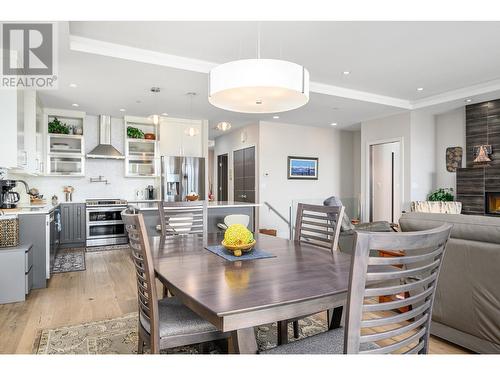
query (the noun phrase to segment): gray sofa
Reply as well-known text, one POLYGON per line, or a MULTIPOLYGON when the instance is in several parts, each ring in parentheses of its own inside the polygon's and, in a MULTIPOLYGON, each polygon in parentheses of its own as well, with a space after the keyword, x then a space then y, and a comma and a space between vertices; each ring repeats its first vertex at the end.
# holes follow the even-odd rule
POLYGON ((419 213, 412 212, 403 214, 399 222, 402 231, 419 231, 439 226, 445 223, 454 224, 441 271, 436 294, 431 329, 432 334, 479 353, 500 353, 500 218, 470 215, 419 213))

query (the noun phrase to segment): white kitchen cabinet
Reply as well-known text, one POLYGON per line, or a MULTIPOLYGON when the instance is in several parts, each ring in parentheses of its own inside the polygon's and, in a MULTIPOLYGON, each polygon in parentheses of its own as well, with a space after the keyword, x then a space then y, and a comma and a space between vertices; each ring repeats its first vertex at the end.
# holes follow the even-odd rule
POLYGON ((43 115, 42 136, 44 139, 44 158, 42 168, 47 176, 85 176, 85 112, 77 111, 55 109, 45 108, 43 115), (64 134, 53 132, 49 132, 49 124, 56 118, 69 129, 69 134, 64 134))
POLYGON ((17 92, 14 90, 0 90, 0 127, 2 134, 0 141, 0 167, 9 168, 16 168, 18 160, 17 145, 17 135, 18 131, 17 118, 17 92))
POLYGON ((18 89, 17 94, 16 112, 17 134, 17 163, 16 168, 20 171, 29 171, 28 158, 28 152, 27 147, 30 144, 26 144, 26 135, 30 129, 26 129, 28 124, 25 124, 25 118, 24 114, 25 110, 24 101, 25 92, 18 89))
POLYGON ((39 127, 37 130, 37 110, 39 110, 39 105, 37 101, 37 95, 35 90, 3 90, 0 94, 0 102, 2 109, 0 116, 0 120, 2 124, 2 132, 0 160, 0 167, 6 167, 19 174, 36 174, 40 172, 40 158, 37 147, 37 134, 40 134, 39 127))
POLYGON ((158 175, 158 126, 154 124, 152 120, 148 118, 137 117, 133 116, 124 116, 125 146, 125 177, 153 177, 158 175), (135 138, 129 137, 127 131, 128 127, 136 128, 141 131, 144 135, 148 135, 154 139, 135 138))
POLYGON ((203 137, 205 122, 202 120, 195 120, 172 118, 163 118, 160 123, 159 136, 159 151, 161 156, 178 156, 203 157, 203 137))

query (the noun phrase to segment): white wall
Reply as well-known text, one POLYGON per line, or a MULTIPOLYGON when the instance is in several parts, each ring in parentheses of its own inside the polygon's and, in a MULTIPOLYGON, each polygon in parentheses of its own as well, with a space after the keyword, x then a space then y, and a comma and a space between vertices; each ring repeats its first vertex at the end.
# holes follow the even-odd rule
MULTIPOLYGON (((260 203, 268 202, 287 218, 293 201, 302 200, 313 200, 320 203, 329 196, 351 197, 353 189, 352 185, 353 177, 352 155, 353 133, 332 128, 324 128, 269 122, 260 122, 259 139, 260 203), (319 157, 318 180, 287 180, 287 156, 319 157)), ((278 235, 287 238, 289 234, 287 226, 278 216, 265 207, 260 207, 259 214, 260 228, 274 228, 278 230, 278 235)))
MULTIPOLYGON (((258 150, 259 138, 259 124, 253 124, 245 127, 236 129, 224 135, 220 136, 215 139, 214 156, 214 189, 218 178, 217 158, 219 155, 228 154, 228 200, 230 201, 234 200, 233 159, 233 151, 255 146, 256 150, 256 201, 258 201, 258 190, 257 188, 259 183, 258 162, 259 154, 258 150), (241 140, 245 138, 245 142, 241 140)), ((217 201, 217 191, 215 191, 215 198, 217 201)))
POLYGON ((352 169, 353 173, 352 192, 352 196, 355 198, 353 204, 354 202, 352 217, 355 218, 359 218, 359 207, 361 196, 361 131, 352 132, 352 169))
POLYGON ((436 170, 436 157, 435 116, 422 111, 411 111, 410 157, 411 165, 410 169, 411 175, 411 201, 419 201, 426 200, 430 192, 435 188, 436 170))
MULTIPOLYGON (((64 200, 63 186, 69 185, 74 186, 73 201, 81 201, 90 198, 117 198, 131 200, 135 199, 135 190, 142 189, 151 184, 155 185, 155 179, 151 178, 128 178, 124 177, 125 169, 125 160, 112 160, 86 159, 85 177, 60 177, 38 176, 23 176, 9 175, 10 178, 22 179, 28 182, 29 186, 38 188, 40 192, 49 202, 52 195, 58 195, 60 202, 64 200), (102 183, 90 183, 90 177, 97 177, 101 175, 109 181, 109 186, 102 183)), ((87 115, 85 121, 85 146, 86 152, 91 151, 98 143, 98 116, 87 115)), ((111 139, 113 146, 117 148, 120 152, 124 153, 124 127, 122 118, 112 118, 112 132, 111 139)), ((23 201, 26 202, 28 197, 24 194, 23 201)))
POLYGON ((362 217, 365 222, 369 220, 368 206, 369 204, 369 144, 382 143, 392 141, 401 141, 401 158, 400 162, 402 167, 402 209, 408 208, 411 197, 411 177, 410 173, 411 165, 410 142, 411 130, 411 126, 410 112, 403 113, 384 118, 362 122, 361 127, 361 191, 362 217))
POLYGON ((214 180, 215 173, 214 170, 216 163, 214 160, 214 149, 210 149, 209 151, 208 149, 208 158, 207 162, 208 166, 208 178, 207 193, 210 193, 210 189, 212 188, 212 192, 215 193, 216 185, 216 180, 214 180))
POLYGON ((436 115, 436 132, 435 159, 436 179, 435 184, 435 188, 448 187, 456 188, 456 173, 446 171, 446 148, 451 147, 460 146, 463 150, 462 167, 465 167, 466 162, 465 117, 465 106, 443 114, 436 115))

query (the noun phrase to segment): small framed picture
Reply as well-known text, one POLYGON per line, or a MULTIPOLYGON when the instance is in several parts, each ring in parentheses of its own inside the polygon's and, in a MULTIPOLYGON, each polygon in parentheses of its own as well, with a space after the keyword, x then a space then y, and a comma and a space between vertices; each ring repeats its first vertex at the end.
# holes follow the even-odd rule
POLYGON ((295 179, 314 180, 318 180, 318 158, 304 157, 288 156, 288 179, 295 179))

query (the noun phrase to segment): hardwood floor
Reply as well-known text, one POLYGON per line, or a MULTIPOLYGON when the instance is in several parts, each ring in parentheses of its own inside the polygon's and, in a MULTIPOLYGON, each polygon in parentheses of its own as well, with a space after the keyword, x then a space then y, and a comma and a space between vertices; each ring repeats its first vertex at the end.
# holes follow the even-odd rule
MULTIPOLYGON (((0 305, 0 353, 6 354, 13 353, 32 353, 34 341, 42 328, 52 328, 123 316, 137 310, 136 288, 134 270, 127 250, 115 250, 95 253, 86 253, 86 271, 55 274, 50 280, 48 288, 33 290, 25 302, 10 304, 0 305)), ((469 351, 432 336, 430 346, 430 352, 437 354, 465 354, 469 351)))
POLYGON ((119 250, 96 253, 86 253, 86 271, 55 274, 50 280, 47 289, 37 289, 32 291, 25 302, 4 305, 0 305, 0 353, 31 353, 34 341, 41 328, 52 328, 111 318, 118 317, 137 310, 136 287, 134 276, 134 270, 127 251, 119 250))

